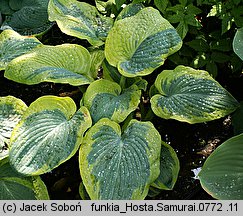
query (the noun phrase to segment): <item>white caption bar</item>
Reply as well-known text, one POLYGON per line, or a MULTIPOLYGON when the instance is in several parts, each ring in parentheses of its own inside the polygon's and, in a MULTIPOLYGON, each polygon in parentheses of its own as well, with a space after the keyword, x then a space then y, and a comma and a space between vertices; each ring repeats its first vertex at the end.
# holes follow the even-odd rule
POLYGON ((205 216, 209 215, 232 216, 243 216, 243 201, 237 201, 233 200, 229 201, 205 200, 201 201, 197 200, 160 200, 128 201, 85 201, 81 200, 71 201, 63 201, 49 200, 47 201, 0 201, 0 216, 9 215, 33 215, 37 216, 46 214, 56 216, 69 215, 67 216, 77 215, 81 216, 82 215, 88 216, 89 215, 95 216, 96 215, 103 215, 105 216, 110 215, 114 216, 119 215, 130 215, 137 216, 149 215, 158 216, 156 215, 177 216, 185 215, 188 216, 205 216))

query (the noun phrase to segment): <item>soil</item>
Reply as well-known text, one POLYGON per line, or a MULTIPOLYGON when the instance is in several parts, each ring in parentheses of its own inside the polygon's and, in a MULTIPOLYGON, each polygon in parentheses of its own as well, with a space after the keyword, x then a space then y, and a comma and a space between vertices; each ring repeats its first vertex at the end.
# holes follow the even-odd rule
MULTIPOLYGON (((163 140, 171 145, 177 153, 180 163, 180 170, 177 182, 173 190, 169 191, 161 191, 156 197, 147 197, 147 199, 174 199, 178 200, 183 199, 203 200, 214 199, 202 189, 199 181, 193 178, 194 174, 191 170, 202 166, 205 160, 215 148, 229 138, 233 136, 233 128, 231 122, 231 115, 224 118, 205 123, 191 125, 173 120, 164 120, 160 118, 153 118, 153 123, 161 135, 163 140)), ((71 199, 80 199, 79 192, 79 185, 81 181, 78 162, 78 153, 69 160, 50 172, 41 176, 47 187, 51 199, 71 199)), ((28 105, 39 97, 45 95, 68 96, 72 97, 78 106, 82 95, 78 88, 68 85, 48 83, 43 83, 36 85, 29 86, 13 82, 3 77, 3 70, 0 74, 0 96, 4 96, 11 95, 21 99, 28 105)), ((218 74, 217 80, 239 101, 243 100, 242 90, 243 82, 243 77, 239 75, 233 75, 227 72, 218 74)), ((54 45, 64 43, 74 43, 81 44, 87 47, 87 42, 62 34, 56 26, 50 32, 42 37, 41 41, 46 44, 50 44, 54 45), (50 42, 48 38, 52 38, 50 42)))

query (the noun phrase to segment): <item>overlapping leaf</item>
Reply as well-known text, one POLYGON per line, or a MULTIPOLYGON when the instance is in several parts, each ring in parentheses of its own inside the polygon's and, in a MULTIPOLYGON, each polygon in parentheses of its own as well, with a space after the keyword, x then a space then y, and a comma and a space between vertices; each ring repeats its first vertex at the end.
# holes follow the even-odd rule
POLYGON ((20 120, 24 112, 26 111, 27 107, 23 101, 12 96, 8 96, 4 97, 0 97, 0 160, 8 156, 9 148, 9 140, 14 127, 15 127, 20 120))
POLYGON ((180 49, 182 42, 176 31, 170 23, 160 15, 159 11, 150 7, 148 7, 141 10, 135 15, 116 21, 113 27, 109 33, 105 45, 105 55, 108 61, 112 66, 117 67, 121 74, 127 77, 131 77, 147 75, 153 72, 158 67, 162 65, 167 57, 180 49))
POLYGON ((83 143, 81 144, 79 157, 81 177, 91 199, 144 199, 148 192, 149 186, 159 175, 159 159, 161 143, 161 139, 158 132, 150 122, 140 122, 136 120, 132 120, 124 132, 122 133, 119 125, 111 120, 104 118, 95 124, 86 134, 83 143))
POLYGON ((43 96, 32 103, 23 116, 19 124, 15 127, 10 140, 10 153, 9 151, 10 164, 19 172, 26 175, 38 175, 50 171, 73 156, 78 149, 81 142, 84 131, 91 126, 91 118, 86 107, 81 107, 76 113, 76 106, 74 102, 71 98, 65 97, 62 98, 54 96, 43 96))
POLYGON ((124 121, 129 114, 136 109, 140 101, 141 91, 135 86, 125 90, 121 94, 121 87, 117 83, 107 80, 98 80, 92 83, 91 83, 86 92, 83 100, 84 104, 90 111, 94 123, 103 118, 109 118, 114 121, 118 123, 124 121))
POLYGON ((41 82, 70 83, 68 84, 76 86, 92 83, 93 79, 89 74, 91 65, 91 58, 89 52, 83 47, 79 45, 71 44, 61 44, 63 45, 51 46, 44 45, 24 55, 20 56, 16 58, 12 61, 8 65, 5 72, 5 77, 16 82, 32 85, 33 84, 37 84, 41 82))
POLYGON ((41 200, 45 200, 49 199, 49 197, 47 189, 45 185, 40 178, 41 177, 26 177, 16 172, 9 164, 7 159, 3 159, 5 160, 0 161, 0 200, 33 200, 37 199, 41 200))
POLYGON ((190 123, 196 123, 208 121, 220 118, 233 112, 240 105, 226 89, 225 89, 205 71, 201 70, 196 70, 189 67, 182 66, 178 66, 174 71, 170 70, 166 70, 159 74, 155 82, 155 85, 160 94, 154 95, 151 99, 151 104, 153 112, 159 117, 167 119, 174 119, 190 123))
POLYGON ((147 87, 147 83, 148 84, 146 80, 141 78, 142 77, 133 77, 131 78, 122 76, 119 72, 117 68, 112 66, 108 63, 106 59, 105 59, 102 64, 103 73, 102 76, 105 79, 116 82, 117 83, 121 86, 122 89, 125 89, 131 87, 132 85, 136 85, 138 88, 138 89, 146 91, 147 87))
POLYGON ((1 27, 1 30, 8 29, 12 29, 23 35, 32 35, 41 34, 52 26, 52 23, 48 20, 48 16, 47 9, 49 0, 10 0, 9 3, 10 9, 15 12, 9 14, 5 19, 1 27))
POLYGON ((95 50, 94 50, 90 52, 91 58, 91 63, 90 76, 94 78, 94 79, 98 77, 99 75, 98 73, 103 61, 104 61, 105 57, 104 55, 104 51, 99 49, 95 50))
POLYGON ((0 70, 4 70, 8 63, 15 58, 31 50, 41 44, 41 42, 37 39, 35 37, 23 36, 12 30, 4 30, 0 35, 0 51, 1 49, 0 56, 0 70))
POLYGON ((243 165, 242 167, 243 161, 243 134, 239 135, 231 138, 226 141, 217 148, 207 159, 198 175, 202 186, 209 194, 215 198, 219 199, 232 200, 243 200, 243 165))
POLYGON ((116 21, 122 19, 127 18, 125 17, 130 17, 136 14, 142 9, 145 7, 140 3, 136 4, 131 3, 133 4, 131 4, 127 5, 119 14, 116 19, 116 21))
POLYGON ((113 81, 119 84, 122 78, 122 76, 119 72, 117 68, 112 66, 108 63, 106 59, 105 59, 102 64, 103 72, 103 78, 109 80, 113 81))
POLYGON ((108 32, 112 26, 113 22, 112 18, 103 16, 99 13, 95 7, 88 4, 84 2, 80 2, 75 0, 51 0, 48 7, 49 19, 52 21, 56 21, 60 29, 65 33, 69 35, 77 37, 81 39, 86 39, 94 46, 99 46, 103 44, 105 39, 107 36, 108 32))
POLYGON ((176 182, 178 175, 180 167, 178 158, 175 151, 174 150, 171 146, 167 144, 162 141, 161 147, 160 160, 160 174, 159 176, 152 185, 152 186, 160 189, 171 190, 172 190, 176 182))

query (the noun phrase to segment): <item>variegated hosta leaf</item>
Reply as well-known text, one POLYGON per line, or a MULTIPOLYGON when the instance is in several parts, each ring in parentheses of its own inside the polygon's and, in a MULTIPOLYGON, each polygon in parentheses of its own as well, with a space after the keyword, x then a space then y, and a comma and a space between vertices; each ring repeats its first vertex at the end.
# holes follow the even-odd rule
POLYGON ((178 175, 180 167, 178 158, 175 151, 174 150, 170 145, 165 143, 162 141, 161 147, 160 160, 160 174, 159 176, 152 185, 152 186, 157 188, 160 189, 168 190, 172 190, 176 182, 178 175))
POLYGON ((201 70, 196 70, 192 68, 183 66, 179 66, 172 70, 166 70, 159 74, 155 82, 155 85, 160 94, 154 95, 151 99, 151 104, 153 112, 159 117, 167 119, 174 119, 185 122, 192 123, 190 124, 214 120, 229 114, 235 110, 240 105, 233 96, 216 81, 205 71, 201 70))
POLYGON ((9 151, 10 164, 19 172, 26 175, 38 175, 50 171, 73 156, 78 149, 83 137, 83 133, 91 126, 91 118, 86 107, 81 107, 76 113, 76 106, 73 100, 69 97, 43 96, 32 103, 26 111, 18 125, 15 127, 10 140, 10 153, 9 151))
POLYGON ((102 118, 108 118, 114 121, 119 123, 125 120, 128 115, 137 108, 138 104, 139 104, 141 95, 141 91, 135 86, 134 86, 125 90, 121 93, 121 87, 117 83, 107 80, 101 80, 103 79, 92 82, 88 87, 83 100, 84 104, 89 110, 92 117, 94 124, 102 118))
POLYGON ((10 137, 13 130, 16 125, 20 120, 24 112, 26 111, 27 107, 25 103, 23 101, 12 96, 8 96, 4 97, 0 97, 0 160, 8 156, 8 152, 9 152, 8 148, 9 142, 10 137))
POLYGON ((5 160, 0 161, 0 200, 37 200, 35 199, 44 200, 48 200, 49 198, 48 192, 46 187, 44 183, 39 176, 31 177, 26 177, 20 174, 13 169, 9 164, 7 159, 3 159, 5 160))
POLYGON ((243 165, 242 167, 243 161, 243 134, 239 135, 231 138, 226 141, 217 148, 207 159, 198 175, 202 186, 205 190, 207 192, 212 196, 217 199, 226 200, 243 200, 243 165))
POLYGON ((147 75, 153 72, 157 68, 162 65, 167 57, 180 49, 182 44, 181 39, 176 31, 170 23, 160 15, 159 11, 150 7, 143 9, 133 16, 122 19, 115 22, 113 27, 109 33, 105 45, 105 55, 107 60, 112 66, 117 67, 121 74, 127 77, 131 77, 147 75))
POLYGON ((95 124, 86 134, 83 143, 81 144, 79 157, 81 177, 91 199, 108 199, 112 200, 129 199, 144 199, 148 192, 149 186, 159 175, 159 161, 161 142, 161 138, 159 133, 150 122, 140 122, 136 120, 131 120, 125 131, 122 133, 119 125, 105 117, 95 124))
POLYGON ((50 21, 56 21, 61 31, 69 35, 77 37, 81 39, 86 39, 94 46, 99 46, 103 44, 106 37, 109 31, 113 24, 113 19, 109 17, 105 17, 100 14, 95 7, 88 4, 84 2, 80 2, 75 0, 50 0, 48 9, 49 17, 50 21))
POLYGON ((37 39, 35 37, 23 36, 12 30, 4 30, 0 35, 0 51, 1 49, 0 56, 0 70, 4 70, 8 63, 15 58, 27 52, 41 44, 41 42, 37 39))
POLYGON ((22 1, 16 0, 9 0, 9 4, 15 12, 8 16, 7 15, 1 27, 1 30, 10 29, 12 29, 16 31, 22 35, 35 35, 40 34, 44 32, 52 26, 52 23, 48 20, 48 16, 47 9, 49 0, 20 0, 22 1))
POLYGON ((11 61, 8 65, 5 72, 5 77, 16 82, 27 84, 31 85, 36 84, 43 82, 66 83, 76 86, 92 83, 93 79, 89 75, 90 68, 91 64, 91 58, 89 52, 83 47, 79 45, 73 44, 61 44, 63 45, 51 46, 44 45, 39 47, 24 55, 18 57, 11 61))

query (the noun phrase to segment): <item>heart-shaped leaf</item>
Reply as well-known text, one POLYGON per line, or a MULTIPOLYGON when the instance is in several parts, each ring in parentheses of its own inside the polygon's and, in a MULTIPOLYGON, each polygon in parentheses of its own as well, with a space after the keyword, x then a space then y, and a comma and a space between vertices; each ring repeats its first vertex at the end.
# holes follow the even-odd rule
POLYGON ((159 176, 152 185, 152 186, 157 188, 160 189, 168 190, 172 190, 176 182, 178 175, 180 167, 178 158, 175 151, 174 150, 170 145, 163 142, 162 142, 161 146, 160 161, 160 174, 159 176))
POLYGON ((15 12, 8 16, 7 15, 1 27, 1 30, 10 29, 12 29, 16 31, 22 35, 35 35, 40 34, 44 32, 50 28, 53 24, 48 20, 48 16, 47 9, 49 0, 21 0, 23 1, 15 0, 10 0, 9 3, 10 8, 14 10, 15 12))
POLYGON ((15 127, 10 140, 10 153, 9 151, 10 164, 19 172, 26 175, 38 175, 50 171, 73 156, 78 149, 83 137, 83 133, 91 126, 91 118, 86 107, 81 107, 76 113, 76 106, 73 100, 69 97, 43 96, 34 101, 26 111, 18 125, 15 127))
POLYGON ((151 99, 151 104, 153 112, 159 117, 167 119, 175 119, 193 124, 217 119, 229 114, 235 110, 239 105, 239 104, 230 93, 226 90, 205 71, 201 70, 196 70, 192 68, 183 66, 178 66, 173 70, 166 70, 159 74, 155 82, 155 85, 160 94, 154 95, 151 99))
POLYGON ((243 62, 243 28, 239 28, 241 29, 238 29, 234 37, 233 42, 233 49, 234 51, 241 59, 243 62))
POLYGON ((181 39, 176 31, 170 23, 160 15, 159 11, 150 7, 141 10, 133 16, 122 19, 115 22, 113 27, 110 31, 106 40, 105 49, 105 55, 107 60, 112 66, 117 67, 121 74, 127 77, 131 77, 147 75, 153 72, 158 67, 162 65, 167 57, 179 50, 182 44, 181 39))
POLYGON ((38 176, 32 177, 26 177, 16 172, 9 164, 7 159, 0 161, 0 200, 33 200, 37 199, 42 200, 48 200, 49 198, 48 192, 46 187, 42 180, 38 176))
POLYGON ((18 57, 11 61, 8 65, 5 72, 5 77, 16 82, 32 85, 42 82, 67 83, 71 85, 77 86, 91 83, 93 80, 89 75, 90 68, 91 64, 91 58, 89 52, 83 47, 79 45, 73 44, 61 44, 63 45, 51 46, 44 45, 39 47, 24 55, 18 57))
POLYGON ((119 123, 124 121, 129 114, 136 109, 140 101, 141 91, 135 86, 125 90, 121 94, 121 87, 117 83, 107 80, 97 80, 90 84, 86 92, 83 100, 84 104, 90 111, 94 124, 102 118, 109 118, 114 121, 119 123))
POLYGON ((27 107, 25 103, 23 101, 12 96, 7 96, 5 97, 0 97, 0 160, 8 156, 9 149, 8 151, 8 149, 10 137, 14 127, 15 127, 20 120, 24 112, 26 111, 27 107))
POLYGON ((109 31, 113 24, 113 19, 109 17, 102 16, 95 7, 88 4, 84 2, 80 2, 75 0, 50 0, 49 7, 48 6, 49 19, 52 21, 56 21, 61 31, 69 35, 77 37, 81 39, 86 39, 94 46, 101 46, 104 42, 105 38, 106 38, 109 31))
POLYGON ((207 159, 198 175, 202 186, 209 194, 215 198, 225 200, 229 199, 230 200, 243 200, 243 165, 242 167, 243 161, 243 134, 239 135, 231 138, 226 141, 217 148, 207 159))
POLYGON ((16 32, 12 30, 4 30, 0 35, 0 51, 1 49, 0 58, 0 70, 4 70, 8 63, 15 58, 26 53, 27 52, 41 44, 39 40, 34 37, 26 36, 22 36, 16 32))
POLYGON ((95 124, 86 134, 83 143, 81 144, 79 157, 81 177, 91 199, 118 199, 144 199, 148 192, 149 186, 159 175, 159 160, 161 143, 161 139, 158 132, 150 122, 140 122, 132 119, 125 131, 121 134, 120 126, 116 123, 108 119, 104 118, 95 124))

